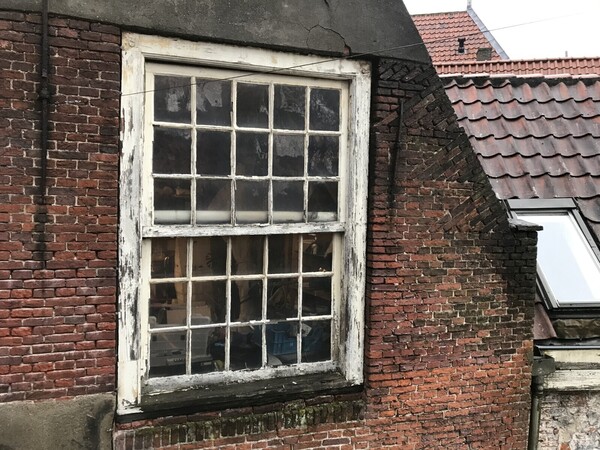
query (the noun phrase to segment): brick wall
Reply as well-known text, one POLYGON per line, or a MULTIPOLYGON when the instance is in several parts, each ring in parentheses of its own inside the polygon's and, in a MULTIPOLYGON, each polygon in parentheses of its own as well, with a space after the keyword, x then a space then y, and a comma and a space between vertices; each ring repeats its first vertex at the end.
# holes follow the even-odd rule
POLYGON ((347 403, 338 397, 314 399, 312 403, 274 405, 272 427, 255 427, 264 420, 260 409, 251 408, 171 419, 175 424, 159 419, 118 426, 116 448, 215 448, 240 449, 369 448, 526 449, 529 408, 531 336, 535 274, 535 232, 510 231, 506 217, 456 120, 438 77, 432 68, 385 60, 376 65, 372 118, 369 224, 365 388, 354 404, 358 414, 347 416, 326 413, 324 421, 307 420, 303 415, 307 407, 320 411, 339 411, 347 403), (294 421, 282 420, 288 410, 297 411, 294 421))
MULTIPOLYGON (((535 272, 535 233, 512 231, 455 117, 433 68, 391 60, 374 61, 369 211, 365 384, 361 392, 184 416, 151 419, 115 425, 115 448, 212 448, 233 449, 370 448, 525 449, 529 403, 531 334, 535 272)), ((0 217, 0 402, 113 391, 115 378, 117 177, 118 147, 119 31, 111 26, 69 19, 52 19, 52 103, 47 206, 37 204, 39 169, 39 16, 4 12, 0 16, 0 125, 8 131, 0 139, 1 188, 0 217), (41 238, 46 241, 47 265, 42 269, 41 238), (46 217, 48 221, 43 227, 38 219, 46 217)))
POLYGON ((0 16, 0 296, 0 402, 72 396, 113 390, 115 382, 116 267, 118 129, 120 62, 120 31, 115 27, 69 19, 52 19, 50 25, 50 68, 51 99, 46 204, 40 202, 40 132, 41 102, 38 98, 40 75, 41 15, 3 12, 0 16))

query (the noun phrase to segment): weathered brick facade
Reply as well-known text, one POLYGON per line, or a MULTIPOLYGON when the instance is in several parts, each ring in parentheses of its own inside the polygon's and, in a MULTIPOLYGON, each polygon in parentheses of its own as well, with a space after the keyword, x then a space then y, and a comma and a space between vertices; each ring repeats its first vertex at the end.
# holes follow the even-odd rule
POLYGON ((114 27, 70 19, 52 19, 50 26, 50 75, 51 94, 46 199, 43 205, 40 196, 40 103, 39 99, 41 22, 39 14, 0 13, 0 128, 1 201, 0 206, 0 402, 53 398, 113 391, 115 386, 116 270, 118 123, 120 64, 120 31, 114 27))
MULTIPOLYGON (((529 405, 531 335, 535 278, 535 232, 512 230, 456 119, 433 67, 391 59, 374 59, 370 168, 364 386, 355 393, 307 398, 280 403, 115 424, 114 433, 116 449, 172 448, 210 448, 233 449, 372 448, 517 449, 526 447, 529 405)), ((39 203, 40 149, 39 101, 40 15, 3 12, 0 16, 0 124, 6 132, 0 137, 1 190, 0 221, 0 402, 69 397, 115 390, 116 277, 120 36, 118 27, 72 19, 51 19, 51 125, 46 206, 39 203)))

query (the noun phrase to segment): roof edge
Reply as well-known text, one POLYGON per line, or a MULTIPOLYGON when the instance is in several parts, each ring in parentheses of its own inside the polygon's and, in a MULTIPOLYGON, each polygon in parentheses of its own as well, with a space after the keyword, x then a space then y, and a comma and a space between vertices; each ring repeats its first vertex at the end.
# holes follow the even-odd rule
POLYGON ((470 0, 467 6, 467 12, 471 18, 475 23, 486 38, 490 43, 494 49, 500 56, 504 60, 510 59, 507 54, 499 43, 485 25, 476 13, 472 7, 470 0))

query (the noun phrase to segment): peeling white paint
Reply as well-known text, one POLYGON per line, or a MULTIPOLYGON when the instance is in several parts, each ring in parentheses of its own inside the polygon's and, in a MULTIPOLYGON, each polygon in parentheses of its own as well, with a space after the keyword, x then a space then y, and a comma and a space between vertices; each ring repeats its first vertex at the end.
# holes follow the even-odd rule
POLYGON ((120 133, 122 142, 119 247, 120 275, 119 311, 118 411, 122 414, 138 412, 142 393, 161 393, 215 383, 249 381, 273 377, 316 373, 341 369, 348 383, 355 385, 363 381, 364 298, 366 250, 367 188, 370 88, 370 67, 367 63, 347 60, 325 61, 319 58, 251 48, 228 46, 125 33, 123 37, 122 98, 122 116, 124 123, 120 133), (149 61, 193 65, 264 73, 265 80, 269 80, 269 73, 318 78, 320 85, 326 85, 328 79, 349 81, 348 108, 343 108, 342 123, 348 123, 347 144, 348 157, 340 159, 340 174, 348 174, 339 189, 341 212, 340 222, 296 225, 204 226, 182 225, 163 227, 152 225, 152 208, 142 201, 143 179, 150 176, 146 159, 144 137, 150 135, 151 120, 144 120, 150 106, 144 104, 144 92, 152 89, 152 77, 145 77, 146 66, 149 61), (343 272, 339 284, 335 283, 336 297, 344 300, 334 305, 334 330, 343 331, 345 340, 333 353, 334 361, 263 369, 259 371, 243 371, 145 379, 147 352, 146 340, 149 308, 141 306, 140 299, 149 297, 141 280, 143 255, 142 238, 177 236, 231 236, 257 233, 257 228, 266 233, 301 233, 325 231, 343 233, 344 238, 337 255, 344 255, 334 265, 343 272))

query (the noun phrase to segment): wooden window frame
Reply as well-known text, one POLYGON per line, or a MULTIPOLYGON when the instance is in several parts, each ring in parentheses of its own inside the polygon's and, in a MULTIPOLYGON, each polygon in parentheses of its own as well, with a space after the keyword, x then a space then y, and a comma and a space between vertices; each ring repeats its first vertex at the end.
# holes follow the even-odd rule
MULTIPOLYGON (((217 392, 219 386, 231 383, 241 386, 271 379, 292 380, 304 377, 335 375, 337 380, 331 386, 357 386, 363 381, 364 288, 365 284, 368 141, 370 98, 370 68, 369 63, 339 59, 334 60, 273 51, 195 42, 129 33, 123 35, 121 126, 122 153, 120 171, 119 292, 118 414, 131 414, 143 412, 146 404, 160 407, 167 395, 198 400, 198 392, 209 387, 217 392), (147 183, 148 133, 147 105, 148 99, 147 69, 177 65, 192 72, 198 67, 235 72, 239 77, 249 72, 256 79, 282 77, 302 84, 314 79, 316 85, 338 85, 342 81, 347 87, 346 116, 343 123, 347 153, 340 159, 338 203, 339 221, 330 223, 273 224, 262 226, 267 234, 309 233, 313 231, 334 232, 340 236, 337 267, 341 300, 334 309, 338 357, 329 363, 300 364, 282 369, 264 369, 223 374, 170 377, 166 380, 146 378, 148 328, 147 295, 144 291, 144 264, 148 251, 143 243, 144 238, 182 236, 182 226, 152 226, 151 213, 144 190, 147 183), (192 388, 195 394, 185 394, 192 388)), ((191 226, 185 226, 183 237, 248 235, 257 233, 256 225, 224 226, 191 226)))

